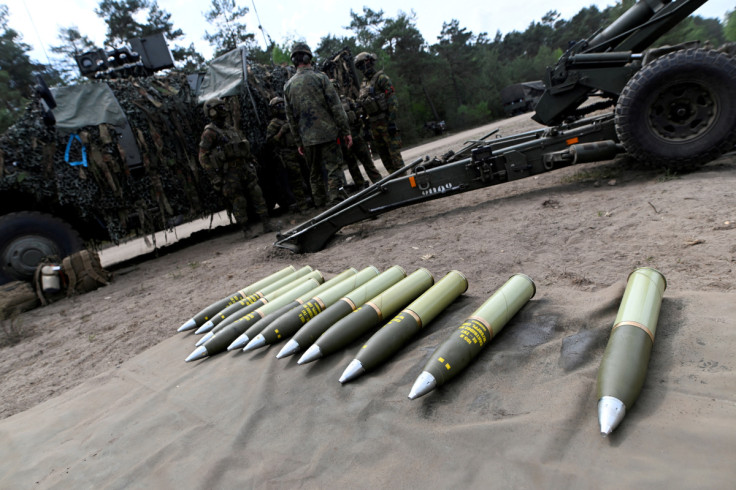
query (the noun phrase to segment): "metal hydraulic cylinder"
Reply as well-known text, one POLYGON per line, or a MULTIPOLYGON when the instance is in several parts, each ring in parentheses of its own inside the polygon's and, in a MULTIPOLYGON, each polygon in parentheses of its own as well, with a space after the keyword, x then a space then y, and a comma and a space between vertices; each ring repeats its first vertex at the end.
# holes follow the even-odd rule
POLYGON ((312 267, 308 266, 304 266, 293 273, 270 284, 225 308, 216 314, 195 331, 195 335, 205 333, 211 330, 222 321, 233 314, 254 303, 265 296, 278 290, 284 286, 291 283, 297 279, 306 275, 313 271, 312 267))
POLYGON ((308 279, 286 293, 229 325, 215 334, 215 335, 202 345, 196 348, 186 360, 187 362, 213 355, 226 350, 229 345, 250 326, 269 314, 290 303, 296 298, 319 286, 320 282, 315 279, 308 279))
POLYGON ((343 383, 353 380, 368 370, 376 368, 388 359, 459 296, 467 290, 468 284, 467 280, 460 272, 453 270, 404 309, 371 337, 362 347, 343 373, 339 381, 343 383))
POLYGON ((323 292, 316 294, 298 308, 294 308, 274 321, 249 342, 243 351, 247 351, 275 343, 290 337, 304 325, 337 301, 344 295, 365 283, 379 274, 379 270, 373 266, 369 266, 354 275, 339 282, 323 292))
POLYGON ((345 347, 368 332, 404 307, 430 288, 435 281, 432 275, 427 269, 421 268, 367 302, 361 307, 335 323, 314 342, 301 357, 297 363, 301 364, 311 362, 345 347))
POLYGON ((524 274, 515 274, 463 322, 434 352, 411 389, 409 398, 414 399, 430 392, 436 387, 440 386, 464 369, 503 328, 512 317, 534 296, 536 289, 533 280, 524 274))
POLYGON ((197 328, 210 319, 214 315, 231 304, 242 299, 258 289, 278 280, 292 273, 296 270, 292 265, 287 267, 268 276, 235 292, 228 296, 211 304, 196 314, 187 322, 182 325, 178 330, 180 332, 197 328))
POLYGON ((601 433, 605 436, 611 433, 619 424, 639 396, 644 383, 651 351, 654 341, 663 294, 666 288, 666 278, 658 271, 651 268, 638 268, 630 274, 621 304, 613 326, 612 331, 599 368, 597 382, 598 412, 601 433))
POLYGON ((297 331, 278 354, 277 359, 289 356, 312 345, 316 339, 334 324, 360 307, 367 301, 375 297, 406 277, 405 270, 396 264, 366 283, 350 292, 312 319, 297 331))

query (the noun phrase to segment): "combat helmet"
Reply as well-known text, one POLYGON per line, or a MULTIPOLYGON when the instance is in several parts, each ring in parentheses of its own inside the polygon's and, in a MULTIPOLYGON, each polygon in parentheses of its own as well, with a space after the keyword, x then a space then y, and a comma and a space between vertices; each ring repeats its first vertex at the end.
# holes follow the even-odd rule
POLYGON ((225 99, 218 97, 207 100, 205 103, 203 109, 206 116, 210 118, 215 118, 222 114, 222 111, 226 110, 225 99))
POLYGON ((296 66, 301 63, 309 63, 313 57, 313 53, 307 44, 303 42, 296 42, 292 47, 290 58, 291 58, 293 64, 296 66))
POLYGON ((362 52, 355 57, 354 61, 355 67, 359 70, 363 72, 366 68, 371 67, 378 57, 374 53, 362 52))
POLYGON ((279 96, 275 97, 273 97, 269 102, 269 106, 272 107, 280 103, 284 103, 284 98, 279 96))

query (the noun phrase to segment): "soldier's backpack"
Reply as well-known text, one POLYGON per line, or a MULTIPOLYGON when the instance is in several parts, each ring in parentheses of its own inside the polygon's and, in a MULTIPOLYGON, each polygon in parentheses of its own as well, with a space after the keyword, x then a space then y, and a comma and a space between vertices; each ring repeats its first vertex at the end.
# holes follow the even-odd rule
POLYGON ((81 294, 90 291, 94 290, 104 285, 108 285, 112 278, 112 273, 102 268, 98 253, 87 250, 82 250, 67 257, 62 260, 62 270, 68 281, 67 290, 67 297, 77 294, 81 294))

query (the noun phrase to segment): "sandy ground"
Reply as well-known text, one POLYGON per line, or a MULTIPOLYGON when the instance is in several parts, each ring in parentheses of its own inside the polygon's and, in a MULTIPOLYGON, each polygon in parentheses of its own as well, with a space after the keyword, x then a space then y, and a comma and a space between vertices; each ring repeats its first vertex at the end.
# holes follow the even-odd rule
MULTIPOLYGON (((323 252, 299 256, 273 247, 271 234, 246 242, 234 230, 116 271, 114 263, 142 252, 138 249, 103 251, 103 261, 117 273, 108 287, 22 314, 13 323, 22 333, 22 342, 0 349, 0 417, 4 419, 64 393, 96 375, 120 367, 123 362, 177 333, 176 329, 202 307, 286 265, 309 264, 331 276, 351 266, 360 268, 372 264, 382 269, 397 263, 409 270, 425 266, 439 278, 454 268, 468 276, 471 297, 482 299, 494 291, 499 279, 521 271, 536 279, 538 289, 557 288, 594 292, 621 281, 637 266, 653 266, 664 272, 671 290, 732 292, 736 287, 736 157, 728 155, 694 172, 680 175, 644 168, 626 159, 580 165, 505 184, 390 212, 374 220, 345 227, 323 252)), ((407 163, 419 155, 438 155, 501 125, 503 135, 534 126, 525 115, 453 136, 404 152, 407 163)), ((285 216, 285 229, 298 222, 294 217, 285 216)))

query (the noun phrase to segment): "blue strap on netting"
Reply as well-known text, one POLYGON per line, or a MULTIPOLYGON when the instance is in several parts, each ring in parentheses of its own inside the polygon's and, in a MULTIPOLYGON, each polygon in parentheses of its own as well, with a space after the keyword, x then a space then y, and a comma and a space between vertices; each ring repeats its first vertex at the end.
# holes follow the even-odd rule
POLYGON ((80 138, 77 134, 72 134, 69 138, 66 148, 65 155, 65 161, 71 166, 83 165, 84 167, 88 166, 87 160, 86 149, 80 138), (82 156, 82 160, 80 161, 70 162, 70 156, 69 156, 72 144, 74 140, 78 140, 81 146, 82 156))

